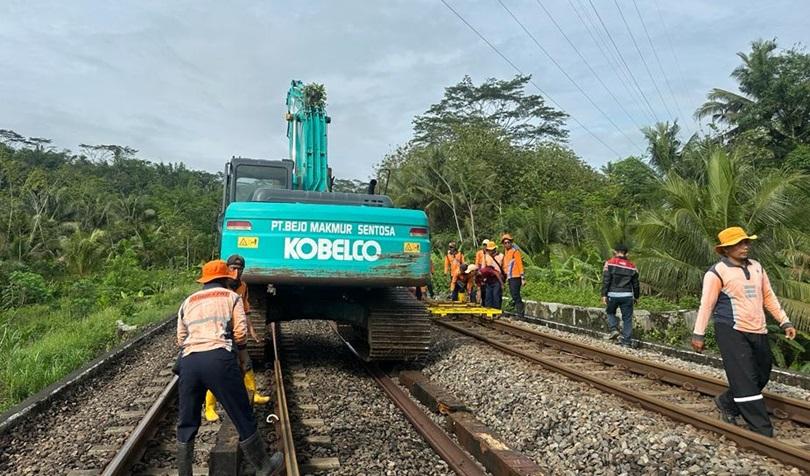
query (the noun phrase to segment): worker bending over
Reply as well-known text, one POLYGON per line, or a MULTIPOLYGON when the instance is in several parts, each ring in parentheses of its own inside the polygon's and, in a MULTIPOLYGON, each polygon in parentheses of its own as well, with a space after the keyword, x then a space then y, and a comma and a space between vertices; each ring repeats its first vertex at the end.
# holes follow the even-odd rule
POLYGON ((184 301, 179 310, 177 324, 177 339, 182 351, 179 363, 179 410, 177 430, 177 453, 178 475, 191 476, 194 457, 194 441, 201 422, 201 410, 205 397, 206 389, 210 389, 222 405, 237 429, 242 451, 246 458, 256 469, 256 474, 261 476, 277 474, 283 467, 283 456, 279 451, 270 458, 266 452, 264 442, 259 434, 237 360, 236 350, 245 346, 247 339, 247 324, 242 298, 227 287, 228 281, 236 278, 236 272, 230 270, 226 262, 221 260, 214 260, 205 264, 198 282, 203 284, 203 289, 192 294, 184 301))

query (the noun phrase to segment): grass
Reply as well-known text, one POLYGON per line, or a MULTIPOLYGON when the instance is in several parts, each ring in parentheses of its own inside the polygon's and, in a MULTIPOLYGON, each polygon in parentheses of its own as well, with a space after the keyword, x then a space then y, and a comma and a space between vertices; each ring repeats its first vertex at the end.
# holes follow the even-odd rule
POLYGON ((116 321, 121 320, 128 324, 143 327, 166 318, 175 313, 182 300, 198 286, 191 283, 168 288, 157 294, 123 304, 113 305, 82 315, 72 311, 66 300, 49 306, 43 305, 25 306, 0 313, 0 354, 4 356, 0 369, 0 412, 62 378, 120 342, 122 338, 118 336, 116 321))

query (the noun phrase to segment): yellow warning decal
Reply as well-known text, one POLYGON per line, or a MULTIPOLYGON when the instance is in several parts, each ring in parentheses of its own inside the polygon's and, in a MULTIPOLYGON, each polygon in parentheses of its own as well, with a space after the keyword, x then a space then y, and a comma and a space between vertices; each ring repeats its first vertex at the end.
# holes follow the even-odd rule
POLYGON ((420 253, 421 249, 421 247, 420 243, 416 242, 405 242, 404 245, 404 252, 407 253, 420 253))
POLYGON ((251 237, 243 236, 238 238, 237 248, 258 248, 259 238, 257 237, 251 237))

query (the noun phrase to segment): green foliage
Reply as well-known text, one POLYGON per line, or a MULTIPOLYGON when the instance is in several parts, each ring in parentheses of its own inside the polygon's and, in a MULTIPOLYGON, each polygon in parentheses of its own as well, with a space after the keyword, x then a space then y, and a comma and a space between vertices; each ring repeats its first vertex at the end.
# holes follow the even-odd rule
MULTIPOLYGON (((166 318, 174 313, 184 297, 196 287, 183 275, 176 275, 176 280, 168 281, 161 294, 151 296, 130 307, 115 305, 94 308, 91 312, 80 316, 74 313, 69 302, 73 298, 65 297, 60 300, 64 305, 57 309, 50 305, 25 306, 0 313, 0 351, 4 356, 0 369, 0 412, 44 387, 60 379, 100 353, 110 348, 120 341, 116 323, 117 319, 141 327, 166 318)), ((86 290, 86 281, 80 289, 86 290)))
POLYGON ((799 361, 799 357, 806 352, 806 346, 801 342, 808 343, 807 335, 799 332, 796 339, 792 340, 788 339, 782 329, 776 324, 768 324, 768 337, 772 356, 777 366, 784 368, 796 368, 799 361))
POLYGON ((525 93, 532 76, 518 76, 509 80, 488 79, 479 86, 474 85, 470 77, 466 76, 456 85, 446 88, 443 99, 438 103, 433 105, 423 114, 414 118, 414 143, 423 146, 454 140, 459 130, 468 127, 499 130, 511 145, 532 146, 548 140, 554 141, 565 140, 568 132, 562 127, 566 114, 547 106, 543 97, 525 93))
POLYGON ((325 86, 322 84, 315 83, 305 84, 302 90, 305 104, 310 107, 323 109, 326 105, 326 93, 325 86))
POLYGON ((770 149, 776 159, 780 160, 798 144, 810 142, 810 56, 798 47, 780 51, 775 40, 759 40, 752 43, 750 53, 737 53, 743 63, 730 74, 738 82, 740 93, 715 88, 709 93, 707 102, 698 109, 696 116, 700 118, 707 117, 727 128, 724 132, 725 137, 734 140, 744 133, 759 130, 763 132, 760 144, 770 149))
MULTIPOLYGON (((643 245, 639 262, 643 279, 656 291, 674 298, 699 293, 703 275, 710 264, 718 259, 714 251, 717 232, 729 226, 738 225, 760 236, 755 245, 755 258, 762 262, 778 294, 782 296, 797 325, 805 329, 810 323, 810 285, 792 276, 795 270, 787 266, 784 257, 796 250, 807 250, 806 244, 791 237, 802 236, 807 224, 803 201, 795 198, 804 193, 801 188, 807 180, 806 176, 796 172, 777 170, 754 172, 749 162, 738 155, 718 148, 705 158, 702 168, 697 172, 704 180, 688 180, 675 173, 670 173, 660 182, 664 207, 647 210, 640 219, 637 231, 643 245)), ((807 263, 799 263, 800 270, 807 263)))
POLYGON ((21 271, 13 271, 9 276, 8 281, 0 290, 0 309, 4 309, 45 302, 49 300, 51 296, 51 291, 43 276, 37 273, 21 271))

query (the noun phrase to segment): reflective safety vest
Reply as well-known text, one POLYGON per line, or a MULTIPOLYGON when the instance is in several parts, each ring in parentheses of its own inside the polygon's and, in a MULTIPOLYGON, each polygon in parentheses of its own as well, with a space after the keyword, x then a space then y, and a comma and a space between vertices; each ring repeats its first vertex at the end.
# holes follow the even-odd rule
POLYGON ((524 269, 522 256, 519 250, 514 247, 512 249, 506 250, 503 260, 504 271, 507 279, 512 278, 523 278, 524 274, 524 269))

